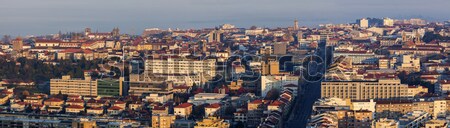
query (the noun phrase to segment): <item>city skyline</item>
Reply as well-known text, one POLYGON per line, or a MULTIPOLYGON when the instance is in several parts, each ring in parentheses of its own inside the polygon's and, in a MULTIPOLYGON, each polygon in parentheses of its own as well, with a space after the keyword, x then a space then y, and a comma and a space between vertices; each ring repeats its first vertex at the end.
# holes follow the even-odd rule
POLYGON ((366 17, 374 17, 378 18, 387 17, 397 19, 420 18, 432 21, 445 21, 450 19, 450 16, 445 15, 446 11, 445 5, 449 5, 450 1, 442 0, 420 1, 407 1, 403 0, 391 1, 382 0, 380 1, 356 2, 348 0, 340 1, 333 1, 329 0, 321 1, 298 1, 286 0, 274 2, 269 0, 256 1, 252 0, 242 2, 234 0, 229 1, 217 0, 210 1, 206 0, 193 0, 181 1, 177 0, 169 1, 162 1, 158 0, 149 2, 147 1, 95 1, 94 3, 86 1, 61 1, 47 0, 36 2, 24 2, 24 0, 20 1, 5 1, 1 6, 0 17, 4 17, 0 22, 0 35, 8 34, 14 36, 23 35, 21 36, 57 33, 58 31, 67 32, 77 31, 81 32, 85 27, 90 27, 94 30, 105 31, 109 31, 115 27, 119 27, 123 33, 140 34, 144 28, 179 28, 183 29, 196 28, 208 28, 217 26, 221 24, 228 23, 241 27, 247 28, 253 25, 264 27, 287 27, 293 25, 293 20, 298 19, 300 26, 316 26, 320 24, 333 23, 353 23, 355 19, 366 17), (425 4, 430 6, 423 7, 425 4))

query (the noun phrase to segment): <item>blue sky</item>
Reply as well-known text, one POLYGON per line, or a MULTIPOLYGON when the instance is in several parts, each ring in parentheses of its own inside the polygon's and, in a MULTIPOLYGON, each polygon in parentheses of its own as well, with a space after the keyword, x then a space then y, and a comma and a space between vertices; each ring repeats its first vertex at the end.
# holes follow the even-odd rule
POLYGON ((417 17, 435 21, 442 21, 450 19, 450 0, 337 0, 3 0, 0 5, 0 35, 9 34, 14 36, 19 35, 36 35, 70 31, 82 31, 86 27, 90 27, 94 30, 105 31, 110 31, 115 27, 119 27, 122 32, 139 34, 146 28, 156 27, 165 29, 168 28, 196 28, 213 27, 225 23, 229 23, 234 24, 239 27, 249 27, 253 25, 271 27, 283 27, 290 26, 294 19, 298 19, 301 26, 311 26, 323 23, 345 23, 354 22, 356 18, 367 17, 378 17, 407 18, 417 17))

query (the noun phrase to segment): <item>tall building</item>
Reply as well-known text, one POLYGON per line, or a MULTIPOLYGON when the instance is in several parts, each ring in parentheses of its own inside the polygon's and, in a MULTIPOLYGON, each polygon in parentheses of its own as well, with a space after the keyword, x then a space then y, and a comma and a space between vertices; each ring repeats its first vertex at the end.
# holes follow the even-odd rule
POLYGON ((394 20, 386 17, 386 18, 383 19, 383 25, 385 26, 389 26, 389 27, 394 25, 394 20))
POLYGON ((51 95, 55 95, 60 93, 63 94, 71 95, 90 96, 97 96, 97 80, 93 80, 89 77, 85 77, 85 79, 76 79, 72 78, 68 75, 64 76, 62 76, 62 79, 51 79, 50 82, 50 93, 51 95))
POLYGON ((294 20, 294 29, 295 31, 298 30, 298 20, 296 20, 298 19, 294 20))
POLYGON ((272 60, 268 62, 264 61, 261 62, 261 75, 275 75, 279 74, 279 62, 275 60, 272 60))
POLYGON ((119 28, 114 28, 112 31, 112 36, 115 37, 121 36, 120 35, 119 31, 120 32, 119 28))
POLYGON ((86 36, 92 33, 92 32, 91 28, 85 28, 85 36, 86 36))
POLYGON ((13 48, 14 51, 18 52, 23 50, 23 42, 22 38, 19 37, 14 40, 12 40, 13 48))
POLYGON ((365 18, 363 18, 359 20, 359 26, 363 28, 368 28, 369 26, 369 20, 365 18))
POLYGON ((285 55, 287 50, 287 43, 285 42, 277 42, 279 43, 275 43, 274 46, 274 50, 273 54, 278 55, 285 55))
POLYGON ((222 30, 214 30, 209 33, 208 42, 221 42, 222 38, 223 32, 222 30))
POLYGON ((348 98, 354 100, 377 99, 399 98, 404 97, 409 97, 408 92, 408 85, 401 84, 399 79, 381 79, 377 81, 329 81, 321 83, 321 97, 330 97, 341 98, 345 99, 348 98))

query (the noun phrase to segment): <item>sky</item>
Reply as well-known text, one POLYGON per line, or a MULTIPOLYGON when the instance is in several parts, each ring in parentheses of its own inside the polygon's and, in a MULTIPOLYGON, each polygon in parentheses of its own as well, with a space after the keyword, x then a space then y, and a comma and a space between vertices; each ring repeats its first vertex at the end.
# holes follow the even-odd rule
POLYGON ((122 33, 139 34, 146 28, 160 28, 164 29, 171 28, 181 28, 181 29, 214 27, 226 23, 234 24, 238 27, 247 28, 253 25, 263 27, 283 27, 292 26, 295 19, 299 19, 299 26, 313 26, 326 23, 353 23, 357 19, 365 17, 373 17, 377 18, 388 17, 397 19, 422 18, 433 21, 443 21, 450 20, 450 0, 0 0, 0 35, 8 34, 14 36, 39 35, 63 32, 82 32, 84 28, 89 27, 94 31, 110 31, 115 27, 119 27, 122 33))

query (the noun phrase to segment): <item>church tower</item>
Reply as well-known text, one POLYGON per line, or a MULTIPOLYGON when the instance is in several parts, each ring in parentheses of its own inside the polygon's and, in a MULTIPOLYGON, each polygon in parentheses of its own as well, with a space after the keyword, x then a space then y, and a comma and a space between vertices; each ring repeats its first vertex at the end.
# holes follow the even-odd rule
POLYGON ((415 35, 416 33, 415 38, 415 43, 417 44, 421 44, 422 43, 421 40, 421 36, 417 30, 416 32, 415 35))
POLYGON ((298 19, 294 20, 294 31, 297 31, 298 29, 298 20, 296 20, 298 19))
POLYGON ((112 32, 112 36, 115 37, 121 36, 120 35, 119 30, 120 32, 119 28, 114 28, 112 32))

